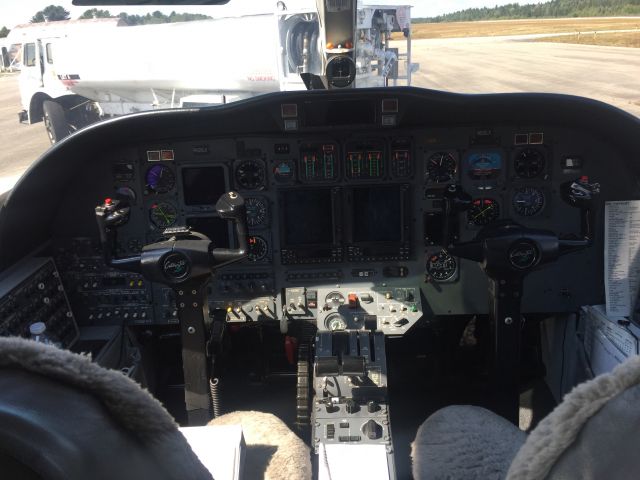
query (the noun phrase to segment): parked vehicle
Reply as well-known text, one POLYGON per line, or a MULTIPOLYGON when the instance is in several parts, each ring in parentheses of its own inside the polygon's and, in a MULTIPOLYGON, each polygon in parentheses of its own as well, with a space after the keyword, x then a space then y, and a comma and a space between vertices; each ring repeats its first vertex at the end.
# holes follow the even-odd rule
MULTIPOLYGON (((50 139, 54 143, 75 131, 102 118, 155 109, 222 104, 274 91, 305 90, 300 73, 319 73, 323 67, 316 10, 285 10, 274 13, 159 25, 127 26, 117 19, 58 22, 39 28, 22 28, 19 37, 22 48, 22 66, 20 76, 20 88, 23 111, 19 113, 19 120, 30 124, 43 121, 50 139), (96 35, 95 27, 112 30, 108 34, 96 35)), ((358 10, 356 20, 358 41, 355 56, 357 86, 366 87, 403 83, 410 85, 412 71, 418 68, 410 60, 410 6, 365 6, 358 10), (390 37, 393 32, 404 32, 403 51, 391 46, 390 37)), ((344 45, 335 45, 333 50, 348 49, 344 45)))

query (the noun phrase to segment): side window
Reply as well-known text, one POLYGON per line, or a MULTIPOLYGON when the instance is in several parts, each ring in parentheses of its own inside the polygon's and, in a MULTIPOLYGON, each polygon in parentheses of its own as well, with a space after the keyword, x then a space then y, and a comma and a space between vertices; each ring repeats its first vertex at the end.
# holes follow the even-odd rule
POLYGON ((35 43, 27 43, 24 47, 24 65, 28 67, 32 67, 36 65, 36 50, 35 43))
POLYGON ((46 53, 47 63, 52 64, 53 62, 52 49, 52 45, 51 43, 47 43, 46 46, 46 53))

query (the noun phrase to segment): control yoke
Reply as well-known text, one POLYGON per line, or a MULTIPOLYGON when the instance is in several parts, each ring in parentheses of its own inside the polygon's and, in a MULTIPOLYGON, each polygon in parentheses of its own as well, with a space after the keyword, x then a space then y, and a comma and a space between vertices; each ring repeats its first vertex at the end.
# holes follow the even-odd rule
POLYGON ((174 289, 181 331, 183 368, 185 383, 185 403, 190 425, 205 425, 210 419, 209 377, 212 366, 206 348, 210 323, 208 306, 207 285, 213 272, 218 268, 243 259, 248 251, 245 199, 235 192, 228 192, 221 196, 215 206, 220 217, 234 222, 239 246, 237 249, 216 248, 207 236, 184 227, 169 228, 163 232, 164 240, 144 247, 140 255, 121 258, 114 257, 117 238, 117 229, 128 221, 130 208, 127 198, 107 198, 95 211, 105 262, 109 266, 117 269, 141 273, 146 279, 168 285, 174 289))
POLYGON ((564 202, 581 210, 581 232, 579 238, 560 237, 552 231, 528 228, 509 219, 498 221, 484 227, 472 241, 455 243, 456 236, 453 227, 458 221, 458 215, 467 205, 468 197, 456 186, 452 186, 444 196, 445 224, 445 238, 448 252, 452 255, 478 262, 489 278, 489 319, 493 334, 494 363, 492 369, 498 413, 517 423, 518 419, 518 393, 520 352, 521 304, 524 277, 539 266, 556 261, 560 256, 587 248, 592 245, 594 233, 593 225, 595 216, 594 199, 600 192, 600 184, 590 183, 586 176, 561 185, 561 194, 564 202))
POLYGON ((229 192, 222 195, 216 203, 216 209, 220 217, 234 222, 239 246, 237 249, 215 248, 211 241, 201 233, 191 231, 188 227, 167 228, 163 233, 165 240, 143 247, 141 255, 120 258, 116 258, 114 254, 117 241, 117 229, 128 221, 130 213, 130 206, 127 198, 108 198, 100 205, 96 207, 95 211, 105 263, 112 268, 140 273, 148 279, 173 286, 182 284, 204 276, 210 275, 212 271, 245 258, 248 250, 246 216, 246 210, 243 197, 235 192, 229 192))

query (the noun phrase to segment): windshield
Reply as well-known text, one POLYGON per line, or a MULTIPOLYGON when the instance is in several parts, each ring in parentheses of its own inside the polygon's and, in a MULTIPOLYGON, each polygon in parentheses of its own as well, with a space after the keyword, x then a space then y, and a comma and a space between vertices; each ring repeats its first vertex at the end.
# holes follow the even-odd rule
POLYGON ((304 74, 325 75, 324 82, 337 88, 407 85, 461 93, 550 92, 582 96, 600 100, 640 117, 640 92, 637 81, 640 68, 640 0, 579 2, 560 0, 536 3, 513 3, 479 0, 412 2, 394 0, 358 4, 353 35, 344 33, 344 23, 330 9, 351 2, 327 0, 327 12, 319 13, 313 0, 277 2, 231 0, 226 6, 76 8, 67 0, 51 5, 46 2, 0 3, 1 72, 0 77, 0 192, 9 190, 22 173, 49 146, 77 130, 104 119, 152 109, 218 105, 271 92, 305 89, 304 74), (331 61, 332 55, 349 54, 353 62, 331 61), (319 16, 327 15, 324 23, 318 21, 319 16))

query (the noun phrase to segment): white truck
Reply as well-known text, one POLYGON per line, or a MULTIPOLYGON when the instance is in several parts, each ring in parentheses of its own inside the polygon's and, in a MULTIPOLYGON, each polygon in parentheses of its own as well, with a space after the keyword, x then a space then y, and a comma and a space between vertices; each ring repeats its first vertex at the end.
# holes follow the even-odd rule
MULTIPOLYGON (((32 123, 43 121, 50 139, 54 143, 74 131, 103 118, 154 109, 220 104, 269 92, 305 89, 300 73, 313 73, 321 68, 322 45, 319 39, 318 13, 314 10, 281 10, 273 13, 159 25, 127 26, 117 21, 108 22, 93 20, 68 22, 66 30, 59 21, 54 34, 41 31, 21 33, 22 62, 19 82, 23 110, 18 114, 21 122, 32 123)), ((411 74, 419 67, 411 63, 410 6, 362 6, 357 12, 355 52, 357 87, 396 85, 400 82, 410 86, 411 74), (390 46, 391 35, 396 31, 403 40, 390 46)))

